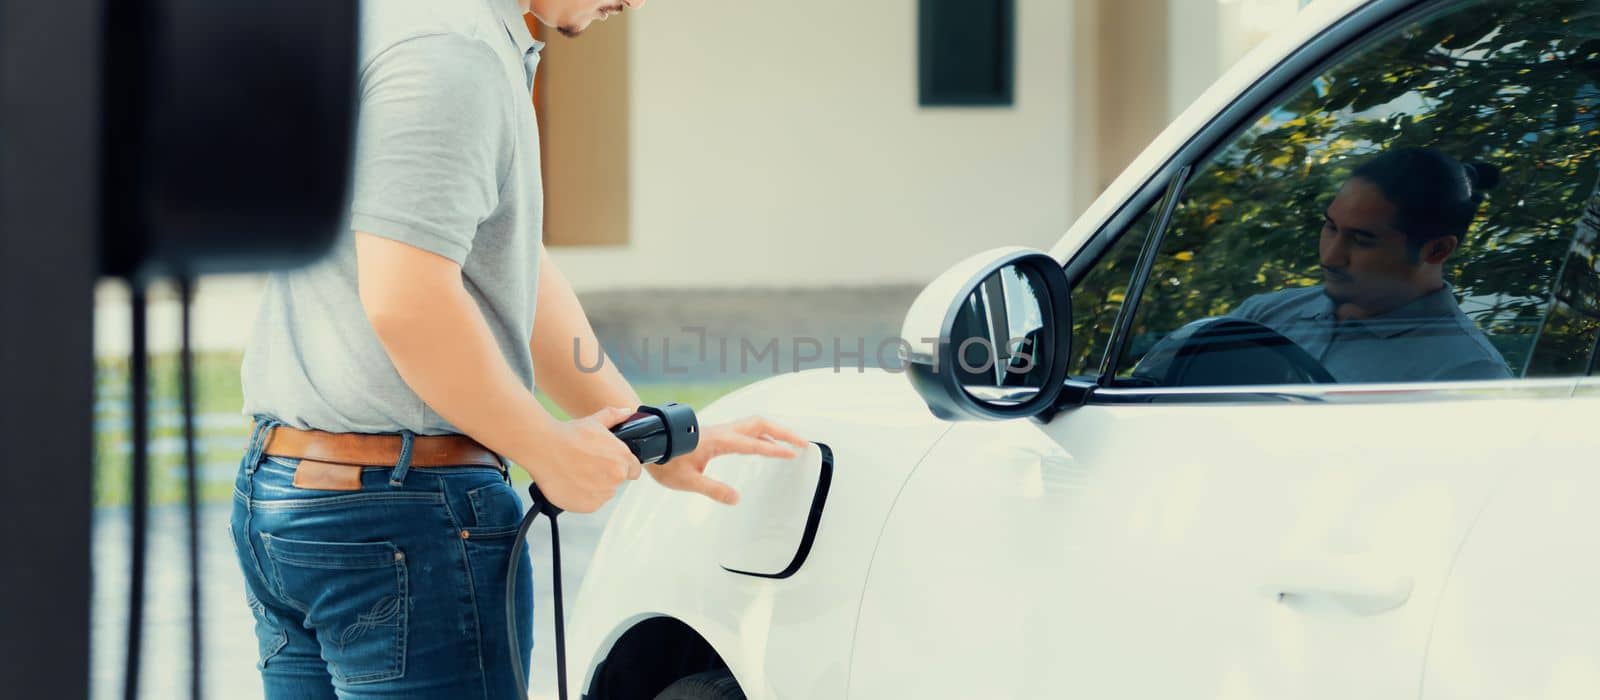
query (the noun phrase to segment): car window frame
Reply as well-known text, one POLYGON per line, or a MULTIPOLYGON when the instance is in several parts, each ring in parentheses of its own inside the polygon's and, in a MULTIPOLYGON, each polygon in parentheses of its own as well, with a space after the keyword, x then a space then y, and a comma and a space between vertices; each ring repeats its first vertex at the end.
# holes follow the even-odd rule
MULTIPOLYGON (((1063 264, 1071 289, 1076 289, 1090 270, 1125 235, 1142 235, 1141 251, 1163 236, 1169 219, 1141 233, 1131 228, 1150 207, 1159 205, 1174 177, 1211 159, 1244 135, 1267 109, 1291 97, 1309 81, 1352 57, 1373 35, 1390 32, 1439 12, 1464 0, 1376 0, 1350 12, 1295 49, 1193 133, 1101 223, 1097 229, 1063 264)), ((1134 388, 1112 386, 1114 369, 1100 372, 1093 384, 1070 379, 1057 408, 1091 404, 1169 403, 1198 404, 1253 402, 1318 402, 1421 401, 1445 398, 1487 398, 1576 396, 1586 376, 1552 378, 1315 385, 1253 385, 1247 386, 1134 388)), ((1119 325, 1109 339, 1102 360, 1127 343, 1130 329, 1119 325)), ((1139 300, 1130 296, 1118 313, 1136 313, 1139 300)), ((1129 288, 1145 286, 1149 272, 1145 271, 1146 280, 1131 274, 1129 288)))

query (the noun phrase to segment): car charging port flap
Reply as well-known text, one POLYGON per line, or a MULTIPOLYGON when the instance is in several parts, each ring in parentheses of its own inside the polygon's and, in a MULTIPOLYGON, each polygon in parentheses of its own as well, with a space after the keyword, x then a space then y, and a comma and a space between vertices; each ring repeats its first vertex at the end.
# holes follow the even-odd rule
POLYGON ((717 511, 717 517, 730 520, 713 529, 724 537, 719 546, 721 567, 730 573, 772 579, 788 578, 798 572, 807 560, 818 532, 834 473, 834 454, 826 444, 814 443, 796 458, 776 467, 755 468, 745 460, 725 460, 716 466, 716 478, 728 483, 740 492, 742 508, 717 511))

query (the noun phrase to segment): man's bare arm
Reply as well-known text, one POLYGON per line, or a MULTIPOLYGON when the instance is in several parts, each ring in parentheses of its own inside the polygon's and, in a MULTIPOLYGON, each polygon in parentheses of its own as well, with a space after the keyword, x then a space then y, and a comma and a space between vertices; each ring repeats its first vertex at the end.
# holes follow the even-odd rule
MULTIPOLYGON (((596 354, 603 351, 570 283, 546 253, 541 258, 539 298, 531 343, 538 385, 567 412, 577 416, 601 406, 638 404, 638 396, 609 357, 598 371, 586 372, 578 367, 594 367, 596 354), (582 357, 574 359, 573 345, 576 338, 582 357)), ((739 495, 731 486, 704 475, 709 462, 720 455, 747 454, 785 459, 794 458, 808 443, 796 433, 762 418, 752 417, 737 422, 702 427, 697 450, 662 465, 646 465, 654 479, 667 488, 701 494, 726 505, 736 505, 739 495)))
POLYGON ((595 368, 597 355, 603 352, 592 326, 568 280, 545 251, 541 251, 539 293, 530 345, 538 387, 570 415, 587 415, 604 407, 617 406, 637 406, 640 402, 638 395, 609 358, 605 357, 602 367, 591 372, 582 368, 595 368))
POLYGON ((565 422, 555 420, 528 391, 501 355, 486 320, 462 283, 460 266, 448 259, 377 235, 355 233, 361 303, 372 326, 403 381, 431 408, 468 435, 527 470, 550 499, 568 510, 592 511, 611 497, 623 478, 636 478, 640 468, 624 446, 609 433, 609 427, 631 414, 635 402, 630 399, 609 410, 596 401, 586 418, 565 422))

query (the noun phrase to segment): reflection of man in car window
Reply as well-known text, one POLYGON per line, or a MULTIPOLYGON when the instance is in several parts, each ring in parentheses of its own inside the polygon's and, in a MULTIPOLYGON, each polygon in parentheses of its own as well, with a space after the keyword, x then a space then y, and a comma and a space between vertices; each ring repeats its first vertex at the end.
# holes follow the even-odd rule
POLYGON ((1409 148, 1385 152, 1355 170, 1326 211, 1319 246, 1324 283, 1313 287, 1285 290, 1248 298, 1229 315, 1261 323, 1288 337, 1318 360, 1340 382, 1387 382, 1509 378, 1510 374, 1502 356, 1458 306, 1443 273, 1444 265, 1462 241, 1486 190, 1498 182, 1498 170, 1486 164, 1465 164, 1431 149, 1409 148))

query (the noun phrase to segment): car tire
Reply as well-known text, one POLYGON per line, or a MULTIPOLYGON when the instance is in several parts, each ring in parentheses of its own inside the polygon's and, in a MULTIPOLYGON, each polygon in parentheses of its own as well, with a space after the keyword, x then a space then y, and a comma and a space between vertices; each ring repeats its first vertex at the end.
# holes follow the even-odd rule
POLYGON ((746 700, 746 696, 729 670, 725 669, 719 669, 693 675, 680 679, 655 696, 655 700, 746 700))

